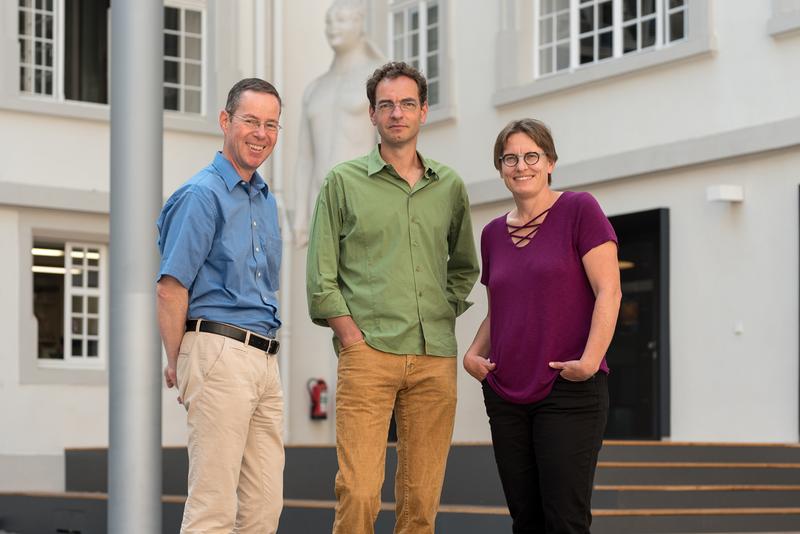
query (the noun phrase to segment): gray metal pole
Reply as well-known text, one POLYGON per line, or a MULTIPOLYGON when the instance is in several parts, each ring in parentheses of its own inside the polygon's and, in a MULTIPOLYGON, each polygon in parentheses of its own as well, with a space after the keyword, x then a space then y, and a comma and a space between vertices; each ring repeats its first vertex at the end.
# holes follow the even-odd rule
POLYGON ((110 431, 108 532, 114 534, 161 534, 161 349, 156 320, 154 286, 158 265, 155 224, 162 200, 163 73, 163 0, 113 0, 111 14, 111 177, 110 262, 111 270, 109 427, 110 431))

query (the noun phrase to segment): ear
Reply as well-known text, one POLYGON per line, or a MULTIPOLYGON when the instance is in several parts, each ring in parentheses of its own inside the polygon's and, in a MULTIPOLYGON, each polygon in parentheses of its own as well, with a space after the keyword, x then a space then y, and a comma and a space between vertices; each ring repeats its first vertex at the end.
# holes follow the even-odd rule
POLYGON ((230 118, 227 112, 224 109, 220 111, 219 118, 219 124, 221 129, 223 133, 227 133, 227 130, 229 126, 229 122, 230 118))
POLYGON ((377 125, 376 112, 374 107, 370 105, 369 108, 369 114, 371 123, 375 126, 377 125))
POLYGON ((421 114, 420 119, 421 124, 425 124, 427 117, 428 109, 428 105, 427 101, 421 106, 420 110, 421 114))

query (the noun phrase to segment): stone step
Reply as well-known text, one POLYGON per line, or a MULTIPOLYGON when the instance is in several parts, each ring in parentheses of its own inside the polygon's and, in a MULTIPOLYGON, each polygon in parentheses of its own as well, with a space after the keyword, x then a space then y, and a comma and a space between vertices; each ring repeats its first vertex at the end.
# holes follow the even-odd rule
MULTIPOLYGON (((593 534, 617 534, 621 532, 653 533, 746 532, 787 532, 800 530, 800 507, 733 507, 729 508, 676 508, 614 509, 594 508, 593 534)), ((101 534, 107 531, 107 495, 103 493, 79 492, 51 493, 0 493, 0 529, 13 534, 36 534, 45 532, 79 534, 101 534)), ((510 519, 504 507, 442 505, 437 517, 436 532, 440 534, 481 534, 510 531, 510 519)), ((332 523, 335 505, 334 501, 298 500, 287 499, 278 534, 307 534, 311 532, 328 532, 332 523)), ((162 498, 163 532, 178 532, 185 496, 165 494, 162 498)), ((391 534, 394 522, 394 509, 392 503, 383 503, 376 524, 376 534, 391 534)))

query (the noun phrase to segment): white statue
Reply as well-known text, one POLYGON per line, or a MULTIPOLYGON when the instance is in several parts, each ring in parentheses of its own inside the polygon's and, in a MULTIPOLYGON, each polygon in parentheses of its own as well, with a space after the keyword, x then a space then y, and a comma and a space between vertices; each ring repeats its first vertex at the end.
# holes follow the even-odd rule
POLYGON ((308 227, 321 184, 329 170, 336 164, 368 153, 377 141, 375 130, 369 119, 365 84, 374 70, 385 63, 385 59, 373 44, 367 40, 364 29, 366 7, 363 0, 335 0, 326 15, 326 37, 335 54, 329 70, 311 82, 304 93, 297 163, 295 168, 293 229, 296 246, 304 246, 308 240, 308 227))

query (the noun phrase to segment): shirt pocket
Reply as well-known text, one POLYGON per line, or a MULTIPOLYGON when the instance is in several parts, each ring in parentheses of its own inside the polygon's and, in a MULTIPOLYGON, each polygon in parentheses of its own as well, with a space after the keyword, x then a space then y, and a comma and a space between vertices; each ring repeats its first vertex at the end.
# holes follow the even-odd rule
POLYGON ((265 282, 267 287, 270 291, 277 291, 279 288, 280 268, 282 257, 282 243, 280 237, 268 235, 261 238, 262 253, 265 255, 267 274, 265 282))

